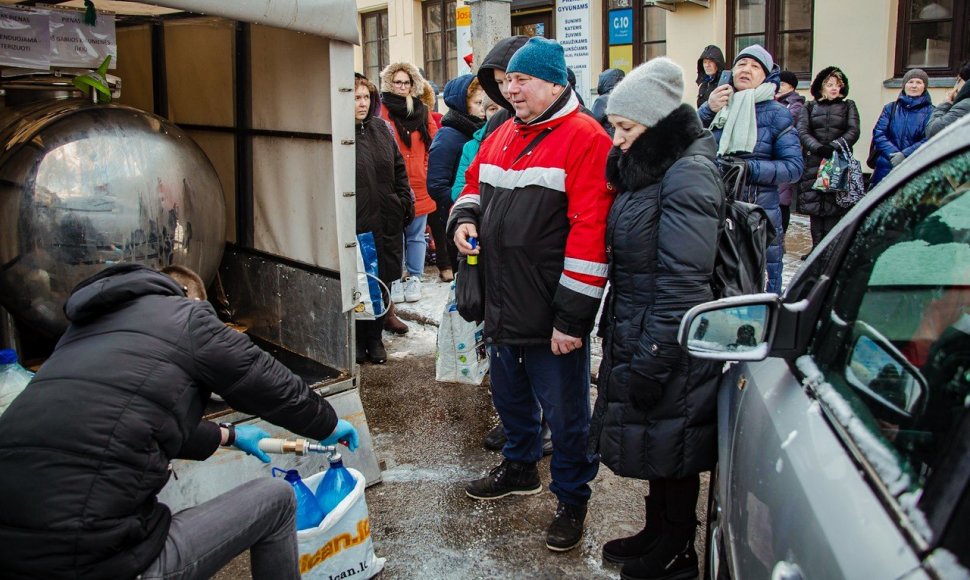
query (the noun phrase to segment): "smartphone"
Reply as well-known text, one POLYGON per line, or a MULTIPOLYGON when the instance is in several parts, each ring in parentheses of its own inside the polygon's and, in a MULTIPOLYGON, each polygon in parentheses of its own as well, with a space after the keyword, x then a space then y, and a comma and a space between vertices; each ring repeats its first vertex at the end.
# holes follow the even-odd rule
POLYGON ((720 75, 717 86, 730 85, 733 79, 731 70, 723 70, 720 75))

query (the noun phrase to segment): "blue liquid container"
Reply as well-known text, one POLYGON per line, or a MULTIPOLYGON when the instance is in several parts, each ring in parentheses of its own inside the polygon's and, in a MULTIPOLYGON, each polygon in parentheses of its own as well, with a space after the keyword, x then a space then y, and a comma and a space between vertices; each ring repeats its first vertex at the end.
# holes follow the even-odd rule
POLYGON ((284 479, 293 486, 296 498, 297 507, 296 510, 296 527, 297 531, 316 527, 323 520, 324 515, 319 506, 316 499, 311 491, 302 480, 297 469, 285 470, 274 467, 272 471, 274 477, 277 477, 278 473, 285 473, 284 479))
POLYGON ((16 352, 11 349, 0 349, 0 414, 2 414, 10 404, 26 387, 34 375, 19 364, 16 352))
POLYGON ((330 466, 324 475, 316 491, 316 497, 319 505, 325 514, 332 512, 343 499, 352 492, 356 485, 356 481, 353 476, 344 466, 340 454, 334 454, 330 459, 330 466))

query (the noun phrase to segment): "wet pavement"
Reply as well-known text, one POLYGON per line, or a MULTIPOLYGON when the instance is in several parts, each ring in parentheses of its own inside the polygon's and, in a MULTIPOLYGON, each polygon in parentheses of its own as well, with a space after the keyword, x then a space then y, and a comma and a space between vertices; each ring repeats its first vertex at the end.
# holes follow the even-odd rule
MULTIPOLYGON (((638 532, 643 526, 645 482, 616 476, 602 465, 594 482, 583 544, 568 553, 553 553, 544 546, 545 532, 557 504, 549 490, 549 457, 540 463, 543 492, 533 496, 517 496, 489 502, 473 500, 464 495, 463 484, 485 473, 501 460, 500 454, 482 449, 481 438, 497 421, 486 387, 434 381, 435 311, 442 309, 448 290, 429 269, 425 276, 424 298, 418 303, 398 307, 413 330, 404 337, 385 336, 390 356, 386 365, 365 365, 362 369, 361 395, 375 447, 383 466, 383 482, 368 488, 367 495, 375 553, 387 560, 381 578, 557 578, 619 578, 619 567, 602 561, 601 548, 605 541, 638 532)), ((786 240, 785 285, 802 263, 799 257, 810 249, 807 219, 794 215, 786 240)), ((244 554, 219 573, 217 579, 249 578, 248 559, 244 554)), ((705 518, 708 474, 703 474, 697 518, 702 522, 705 518)), ((697 552, 703 557, 705 533, 698 527, 697 552)))

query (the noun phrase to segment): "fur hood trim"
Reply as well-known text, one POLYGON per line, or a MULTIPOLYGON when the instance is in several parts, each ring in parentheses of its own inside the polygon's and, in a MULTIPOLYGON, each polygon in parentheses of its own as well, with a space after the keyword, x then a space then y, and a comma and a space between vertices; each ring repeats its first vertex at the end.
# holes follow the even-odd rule
POLYGON ((423 89, 419 97, 422 102, 428 109, 430 111, 434 110, 436 99, 435 91, 434 90, 430 83, 425 80, 423 83, 423 89))
POLYGON ((682 104, 670 114, 640 136, 625 154, 615 147, 611 150, 607 169, 609 181, 621 191, 638 191, 662 180, 668 170, 705 132, 694 109, 690 105, 682 104))
POLYGON ((417 67, 412 64, 405 62, 391 63, 380 72, 381 87, 380 88, 381 92, 385 92, 394 93, 392 81, 394 75, 400 71, 404 71, 410 76, 412 83, 409 95, 416 98, 421 96, 425 90, 429 90, 433 96, 433 92, 429 87, 425 88, 428 84, 421 74, 417 67))
POLYGON ((847 97, 849 93, 849 79, 842 69, 834 66, 830 66, 821 70, 815 77, 811 85, 810 92, 815 100, 821 100, 822 94, 822 86, 826 79, 837 71, 841 76, 845 85, 841 89, 840 93, 843 98, 847 97))

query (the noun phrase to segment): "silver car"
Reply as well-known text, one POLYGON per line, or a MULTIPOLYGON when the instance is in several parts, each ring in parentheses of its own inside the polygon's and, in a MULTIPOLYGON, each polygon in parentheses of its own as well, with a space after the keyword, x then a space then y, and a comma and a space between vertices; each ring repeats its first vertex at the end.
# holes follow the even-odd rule
POLYGON ((734 362, 724 376, 718 399, 719 465, 709 494, 708 575, 714 578, 808 578, 819 579, 968 578, 970 565, 970 255, 970 118, 965 118, 922 147, 854 208, 811 256, 782 297, 766 294, 728 298, 695 307, 683 318, 679 340, 696 357, 734 362))

